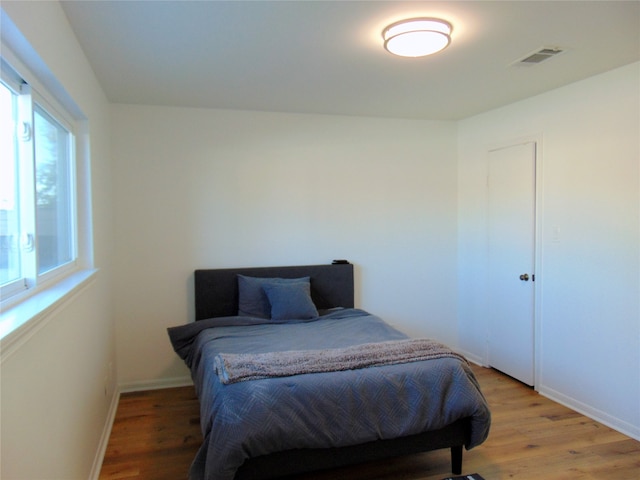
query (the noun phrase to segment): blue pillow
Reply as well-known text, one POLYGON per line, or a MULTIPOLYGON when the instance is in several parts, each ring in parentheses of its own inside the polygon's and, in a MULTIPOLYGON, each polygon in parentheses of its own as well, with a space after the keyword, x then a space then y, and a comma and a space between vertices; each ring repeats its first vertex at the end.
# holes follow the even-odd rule
POLYGON ((309 319, 318 317, 318 312, 310 296, 310 283, 298 282, 296 283, 277 283, 265 284, 263 288, 270 303, 271 307, 271 320, 280 320, 309 319))
POLYGON ((238 316, 248 316, 262 318, 271 318, 271 304, 267 297, 263 287, 270 284, 306 283, 309 286, 310 277, 303 277, 290 279, 280 278, 267 278, 251 277, 237 274, 238 288, 238 316))

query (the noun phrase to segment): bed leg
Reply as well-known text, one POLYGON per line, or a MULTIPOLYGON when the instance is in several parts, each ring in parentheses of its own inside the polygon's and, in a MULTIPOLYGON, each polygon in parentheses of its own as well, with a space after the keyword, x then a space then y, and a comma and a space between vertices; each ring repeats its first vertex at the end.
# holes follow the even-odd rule
POLYGON ((462 462, 463 446, 462 445, 458 446, 451 446, 451 463, 452 473, 459 476, 462 472, 462 462))

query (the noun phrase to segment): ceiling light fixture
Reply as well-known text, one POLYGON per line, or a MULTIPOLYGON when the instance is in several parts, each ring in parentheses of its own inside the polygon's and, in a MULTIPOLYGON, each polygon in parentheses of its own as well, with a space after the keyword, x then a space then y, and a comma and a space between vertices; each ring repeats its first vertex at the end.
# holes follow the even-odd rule
POLYGON ((412 18, 414 19, 403 20, 392 24, 388 26, 383 30, 382 35, 384 42, 384 48, 391 53, 399 56, 408 57, 420 57, 430 55, 440 51, 448 46, 451 40, 450 36, 452 29, 451 24, 443 20, 432 18, 412 18))

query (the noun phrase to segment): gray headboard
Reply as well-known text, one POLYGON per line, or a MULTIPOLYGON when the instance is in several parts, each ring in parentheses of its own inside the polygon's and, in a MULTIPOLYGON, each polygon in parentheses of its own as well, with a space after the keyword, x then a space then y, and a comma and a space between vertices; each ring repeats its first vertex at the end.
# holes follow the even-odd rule
POLYGON ((306 276, 310 277, 312 299, 319 310, 336 307, 354 308, 354 287, 353 264, 341 264, 298 266, 215 269, 197 269, 194 274, 195 288, 195 319, 199 320, 216 317, 237 315, 238 300, 237 274, 262 278, 269 277, 294 278, 306 276))

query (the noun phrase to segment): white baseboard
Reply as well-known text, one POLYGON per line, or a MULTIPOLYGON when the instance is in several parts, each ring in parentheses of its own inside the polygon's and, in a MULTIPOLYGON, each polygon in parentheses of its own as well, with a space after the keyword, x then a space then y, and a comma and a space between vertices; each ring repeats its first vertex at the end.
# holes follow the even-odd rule
POLYGON ((191 386, 193 383, 190 377, 175 377, 167 379, 149 381, 131 382, 117 387, 113 393, 107 417, 96 453, 89 478, 89 480, 98 480, 100 475, 102 465, 108 444, 112 428, 116 415, 121 393, 150 390, 186 386, 191 386))
POLYGON ((152 390, 188 386, 194 385, 190 377, 173 377, 163 379, 144 381, 139 381, 122 384, 119 387, 120 392, 123 393, 138 391, 152 390))
POLYGON ((113 393, 107 417, 96 453, 89 478, 91 480, 98 480, 100 475, 102 465, 108 444, 112 428, 116 414, 120 396, 120 391, 116 388, 113 393))
POLYGON ((480 366, 486 367, 486 365, 482 358, 470 352, 468 352, 462 349, 455 348, 454 351, 455 351, 459 354, 464 356, 468 361, 480 366))
POLYGON ((640 441, 640 427, 631 424, 608 414, 591 406, 574 399, 543 385, 538 389, 538 393, 554 401, 588 417, 613 429, 636 440, 640 441))
MULTIPOLYGON (((539 394, 590 418, 636 440, 640 441, 640 427, 615 417, 594 407, 590 406, 543 385, 534 387, 539 394)), ((467 360, 480 366, 487 367, 482 358, 470 352, 467 352, 461 349, 456 349, 457 353, 463 355, 467 360)))

